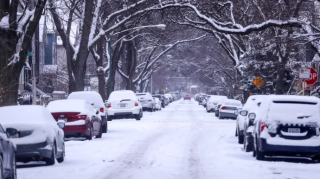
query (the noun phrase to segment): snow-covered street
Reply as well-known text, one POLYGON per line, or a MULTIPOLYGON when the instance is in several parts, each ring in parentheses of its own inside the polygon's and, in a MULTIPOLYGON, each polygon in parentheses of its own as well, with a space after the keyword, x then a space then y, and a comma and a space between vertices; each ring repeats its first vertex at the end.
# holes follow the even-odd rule
POLYGON ((129 179, 133 178, 138 179, 205 179, 222 178, 231 179, 238 178, 255 179, 288 178, 295 179, 310 178, 320 175, 319 164, 308 162, 299 161, 291 162, 278 160, 258 161, 252 157, 252 153, 247 153, 242 150, 242 145, 237 144, 237 140, 235 136, 235 120, 220 120, 215 117, 213 113, 207 113, 203 107, 198 105, 196 101, 189 101, 179 100, 172 103, 161 111, 152 113, 148 112, 144 112, 144 116, 141 121, 131 120, 116 120, 109 122, 109 132, 100 139, 95 139, 91 141, 70 141, 66 142, 66 157, 65 162, 51 166, 46 166, 38 163, 26 164, 19 164, 18 175, 18 179, 54 179, 58 178, 79 179, 129 179))

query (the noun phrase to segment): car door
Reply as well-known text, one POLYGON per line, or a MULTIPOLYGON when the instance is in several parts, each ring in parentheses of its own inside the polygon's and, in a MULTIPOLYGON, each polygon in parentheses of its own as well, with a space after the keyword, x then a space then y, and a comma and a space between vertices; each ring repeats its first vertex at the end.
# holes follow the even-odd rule
POLYGON ((10 161, 12 160, 8 160, 11 158, 12 152, 9 150, 12 150, 10 144, 11 146, 11 144, 8 138, 7 139, 7 135, 4 130, 2 126, 0 124, 0 142, 2 147, 3 153, 3 166, 6 168, 10 167, 10 161))

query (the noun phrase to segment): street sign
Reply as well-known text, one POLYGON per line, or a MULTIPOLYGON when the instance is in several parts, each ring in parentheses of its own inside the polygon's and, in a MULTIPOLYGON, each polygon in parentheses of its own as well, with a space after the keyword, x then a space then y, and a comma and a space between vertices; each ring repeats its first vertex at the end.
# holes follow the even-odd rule
POLYGON ((253 84, 258 88, 259 88, 265 83, 263 79, 262 78, 258 76, 258 77, 253 80, 253 84))
POLYGON ((313 86, 307 86, 306 85, 305 90, 314 90, 316 88, 313 86))
POLYGON ((308 84, 309 86, 315 84, 318 80, 318 73, 315 69, 311 68, 306 68, 310 70, 309 78, 306 79, 300 78, 301 81, 305 81, 307 86, 308 84))
POLYGON ((309 79, 310 75, 310 69, 308 68, 300 68, 299 74, 299 78, 302 79, 309 79))

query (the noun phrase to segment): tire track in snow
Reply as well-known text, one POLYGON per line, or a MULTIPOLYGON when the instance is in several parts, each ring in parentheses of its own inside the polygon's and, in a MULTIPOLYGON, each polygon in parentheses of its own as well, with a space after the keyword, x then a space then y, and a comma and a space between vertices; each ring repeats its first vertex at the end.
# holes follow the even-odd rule
MULTIPOLYGON (((149 148, 153 143, 157 142, 158 139, 162 136, 166 134, 168 126, 168 122, 163 122, 163 120, 158 128, 157 126, 157 131, 151 134, 151 136, 143 140, 139 146, 134 146, 128 147, 134 150, 127 151, 129 152, 121 157, 122 158, 115 159, 114 165, 106 170, 110 171, 108 175, 103 175, 103 177, 99 177, 100 178, 107 179, 111 179, 115 178, 119 179, 126 178, 134 178, 135 168, 140 168, 144 167, 142 159, 149 148)), ((177 109, 172 111, 168 110, 169 114, 168 112, 166 119, 167 121, 172 120, 173 116, 176 114, 176 110, 177 110, 182 106, 171 104, 173 107, 177 106, 178 108, 177 109)), ((154 164, 152 160, 149 164, 150 165, 154 164)), ((98 177, 96 175, 96 177, 92 177, 95 179, 98 177)), ((164 111, 168 108, 166 108, 162 110, 164 111)), ((143 120, 139 122, 143 122, 143 120)), ((179 102, 181 101, 176 101, 179 102)), ((100 175, 101 176, 102 172, 100 175)))

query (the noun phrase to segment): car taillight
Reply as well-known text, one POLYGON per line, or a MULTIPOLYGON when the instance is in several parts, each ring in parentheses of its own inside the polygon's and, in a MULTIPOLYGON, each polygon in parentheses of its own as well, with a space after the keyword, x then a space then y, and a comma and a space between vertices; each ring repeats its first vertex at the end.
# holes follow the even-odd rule
POLYGON ((260 125, 260 132, 262 132, 266 126, 266 123, 265 122, 261 122, 260 125))
POLYGON ((184 97, 186 97, 185 95, 184 97))
POLYGON ((148 100, 148 102, 151 102, 153 100, 148 100))
POLYGON ((220 107, 221 106, 216 107, 219 109, 220 107))
POLYGON ((108 103, 108 108, 111 108, 111 103, 108 103))
POLYGON ((83 119, 87 119, 87 115, 76 115, 71 117, 74 117, 72 118, 83 119))
POLYGON ((202 103, 201 99, 199 102, 202 103))
POLYGON ((224 106, 220 108, 223 109, 223 110, 227 108, 224 106))
POLYGON ((136 101, 135 106, 138 106, 138 103, 136 101))
POLYGON ((104 108, 100 108, 100 112, 103 113, 104 113, 104 108))

